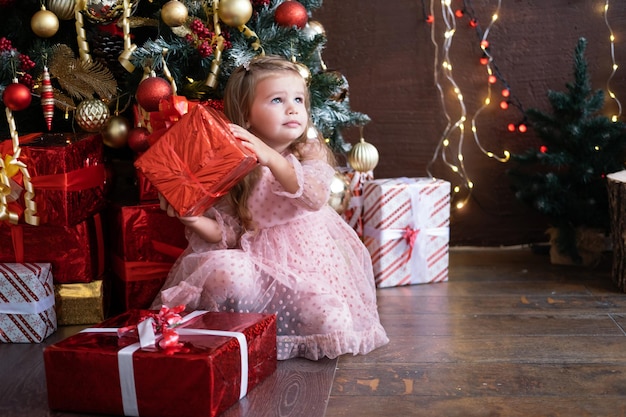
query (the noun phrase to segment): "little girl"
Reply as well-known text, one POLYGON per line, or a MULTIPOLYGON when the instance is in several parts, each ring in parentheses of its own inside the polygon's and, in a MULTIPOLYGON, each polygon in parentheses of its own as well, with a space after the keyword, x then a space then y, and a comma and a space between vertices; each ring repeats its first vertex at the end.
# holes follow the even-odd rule
MULTIPOLYGON (((226 86, 224 102, 226 116, 232 121, 231 132, 256 154, 260 165, 203 216, 179 218, 187 227, 188 247, 172 268, 162 290, 153 303, 153 308, 185 304, 188 309, 277 314, 277 347, 279 360, 300 357, 316 360, 325 356, 331 358, 347 353, 365 354, 389 341, 379 320, 370 255, 354 231, 327 203, 330 193, 329 186, 335 172, 331 154, 319 134, 312 138, 308 88, 296 65, 280 57, 267 56, 256 58, 233 72, 226 86)), ((176 215, 163 199, 162 206, 172 216, 176 215)))

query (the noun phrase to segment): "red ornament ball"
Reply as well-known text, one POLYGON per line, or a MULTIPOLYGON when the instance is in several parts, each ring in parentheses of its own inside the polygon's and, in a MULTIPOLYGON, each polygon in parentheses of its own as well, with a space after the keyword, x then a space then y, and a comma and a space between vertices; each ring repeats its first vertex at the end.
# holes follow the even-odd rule
POLYGON ((173 90, 171 84, 165 79, 158 77, 150 77, 142 81, 139 85, 136 92, 136 99, 138 104, 144 109, 149 112, 154 112, 159 110, 159 103, 161 99, 167 99, 173 95, 173 90))
POLYGON ((278 6, 275 11, 274 18, 275 22, 280 26, 287 27, 291 27, 295 26, 300 29, 304 28, 308 20, 308 16, 306 8, 300 3, 294 0, 287 0, 278 6))
POLYGON ((150 132, 146 128, 142 127, 132 128, 129 134, 127 140, 129 148, 138 154, 145 152, 149 148, 150 144, 148 138, 150 136, 150 132))
POLYGON ((23 84, 17 83, 10 83, 5 89, 3 95, 3 101, 6 107, 13 111, 20 111, 26 109, 30 104, 32 99, 31 92, 29 88, 23 84))

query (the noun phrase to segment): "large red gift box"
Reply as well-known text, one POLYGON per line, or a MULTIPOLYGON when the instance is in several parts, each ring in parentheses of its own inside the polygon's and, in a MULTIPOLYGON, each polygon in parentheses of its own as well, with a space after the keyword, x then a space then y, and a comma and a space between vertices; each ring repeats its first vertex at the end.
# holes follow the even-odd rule
POLYGON ((363 190, 363 211, 364 243, 371 254, 376 287, 386 287, 425 283, 441 282, 448 280, 448 261, 450 202, 450 182, 428 178, 392 178, 366 181, 363 190))
MULTIPOLYGON (((60 226, 73 226, 85 220, 102 209, 105 204, 105 169, 103 161, 103 146, 101 136, 96 134, 76 134, 66 133, 60 134, 34 133, 19 138, 21 152, 18 159, 26 165, 34 191, 34 201, 41 224, 60 226)), ((12 141, 7 140, 0 143, 0 156, 13 154, 12 141)), ((12 178, 17 183, 21 183, 21 173, 12 178)), ((16 202, 23 205, 23 198, 17 198, 16 202)))
POLYGON ((111 266, 113 274, 112 285, 112 297, 116 308, 123 310, 149 308, 162 286, 174 262, 187 246, 184 226, 176 217, 170 217, 160 208, 158 203, 145 203, 140 205, 127 206, 115 205, 110 208, 110 218, 109 225, 111 266))
POLYGON ((0 263, 0 342, 7 343, 37 343, 42 341, 57 329, 57 320, 55 310, 55 298, 50 264, 44 263, 0 263))
POLYGON ((0 262, 40 262, 51 263, 54 282, 58 284, 64 283, 89 282, 101 276, 104 271, 104 244, 101 215, 97 214, 71 227, 51 226, 45 225, 37 226, 27 225, 11 225, 6 222, 0 222, 0 262))
POLYGON ((230 132, 227 119, 218 110, 198 104, 171 127, 143 154, 135 161, 135 165, 148 179, 180 215, 187 216, 201 215, 241 179, 257 166, 257 159, 253 152, 244 147, 230 132))
POLYGON ((44 351, 44 361, 50 409, 74 412, 153 417, 183 416, 188 417, 214 417, 229 408, 276 369, 276 319, 274 315, 239 313, 217 313, 195 312, 186 317, 196 316, 184 324, 175 328, 183 345, 182 350, 171 352, 158 347, 142 348, 136 338, 117 336, 117 329, 138 323, 145 310, 132 310, 101 323, 97 328, 87 329, 62 341, 47 347, 44 351))

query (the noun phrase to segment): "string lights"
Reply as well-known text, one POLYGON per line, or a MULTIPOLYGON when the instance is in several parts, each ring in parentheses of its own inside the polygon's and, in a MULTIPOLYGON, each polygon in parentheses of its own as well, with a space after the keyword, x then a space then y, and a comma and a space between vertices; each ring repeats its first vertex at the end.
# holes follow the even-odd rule
MULTIPOLYGON (((510 86, 500 72, 492 54, 488 37, 493 26, 498 20, 503 0, 498 0, 488 26, 483 31, 475 14, 470 0, 462 0, 463 6, 453 11, 450 0, 440 0, 441 19, 435 18, 436 0, 430 0, 429 13, 426 9, 425 0, 422 0, 422 10, 425 22, 431 26, 430 31, 431 42, 434 46, 433 77, 439 96, 446 125, 439 139, 433 156, 427 165, 427 172, 430 177, 434 177, 431 171, 436 161, 440 159, 447 168, 460 179, 459 185, 453 185, 452 205, 453 209, 462 209, 471 196, 474 185, 466 173, 463 151, 465 139, 465 124, 469 121, 474 143, 483 154, 505 164, 510 160, 511 153, 505 148, 500 156, 484 147, 479 139, 477 124, 478 118, 495 100, 499 100, 499 109, 508 111, 513 106, 521 113, 520 121, 507 123, 506 129, 510 132, 526 133, 528 129, 525 110, 520 101, 512 92, 510 86), (486 73, 487 92, 478 109, 469 117, 462 92, 454 77, 450 51, 457 29, 456 19, 469 18, 469 26, 475 29, 478 36, 481 52, 480 63, 484 66, 486 73), (502 85, 499 98, 494 97, 493 88, 499 81, 502 85), (442 21, 441 29, 436 25, 442 21)), ((617 105, 617 112, 610 117, 615 122, 621 117, 622 107, 610 85, 618 68, 615 57, 615 36, 608 20, 609 0, 604 0, 604 21, 609 31, 610 51, 612 62, 612 70, 606 84, 607 94, 617 105)))
POLYGON ((606 87, 608 95, 612 100, 614 100, 618 108, 618 112, 612 115, 610 119, 614 122, 617 122, 622 113, 622 107, 620 102, 614 93, 611 89, 610 84, 618 68, 615 57, 615 38, 614 33, 610 25, 608 20, 609 0, 605 0, 605 4, 603 10, 604 20, 609 32, 610 52, 612 63, 612 68, 611 73, 607 80, 606 87))
MULTIPOLYGON (((461 179, 462 184, 453 187, 453 207, 458 209, 463 207, 469 198, 473 185, 466 172, 462 152, 464 140, 465 123, 467 119, 467 112, 462 93, 453 76, 452 66, 449 53, 456 30, 455 12, 451 8, 451 0, 441 0, 442 20, 444 24, 444 29, 441 50, 441 61, 439 57, 440 49, 437 40, 436 24, 433 18, 431 25, 431 40, 435 48, 433 76, 440 98, 447 124, 439 140, 433 157, 427 166, 427 173, 432 177, 431 169, 439 155, 445 165, 456 175, 461 179), (442 85, 441 77, 448 82, 452 88, 458 107, 458 117, 454 122, 448 110, 446 94, 442 85), (457 148, 451 151, 451 144, 456 137, 457 148), (447 154, 451 152, 457 152, 451 159, 447 154), (465 194, 460 193, 465 188, 465 194)), ((434 0, 430 0, 430 16, 434 16, 434 0)))

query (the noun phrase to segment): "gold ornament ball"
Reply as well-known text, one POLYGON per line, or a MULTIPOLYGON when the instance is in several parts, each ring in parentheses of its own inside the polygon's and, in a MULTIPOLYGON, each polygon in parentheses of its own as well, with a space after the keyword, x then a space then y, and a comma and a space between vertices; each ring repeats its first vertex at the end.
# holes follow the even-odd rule
POLYGON ((54 36, 57 32, 59 28, 59 20, 57 16, 52 12, 48 10, 42 9, 37 12, 32 16, 31 21, 31 28, 34 33, 38 36, 42 38, 48 38, 54 36))
POLYGON ((325 35, 325 30, 321 23, 317 21, 313 20, 309 20, 306 24, 302 30, 303 30, 303 32, 309 39, 313 39, 315 36, 320 35, 325 35))
POLYGON ((338 214, 342 214, 348 207, 351 196, 350 183, 346 176, 340 172, 336 172, 330 184, 330 195, 328 203, 338 214))
POLYGON ((59 19, 64 20, 71 20, 75 18, 75 14, 76 0, 47 0, 47 9, 54 13, 59 19))
POLYGON ((110 114, 108 106, 103 101, 96 99, 87 99, 79 103, 76 109, 75 116, 75 120, 80 127, 85 131, 94 133, 100 131, 107 121, 110 114))
POLYGON ((369 143, 365 142, 364 138, 361 138, 359 142, 353 146, 348 155, 348 162, 353 169, 360 172, 367 172, 373 170, 377 165, 379 161, 379 154, 376 147, 369 143))
POLYGON ((188 10, 186 6, 180 1, 176 0, 171 0, 165 3, 161 9, 161 18, 166 25, 170 27, 177 27, 183 25, 186 21, 188 17, 188 10))
POLYGON ((130 122, 124 117, 116 115, 109 118, 105 124, 102 130, 103 144, 111 148, 121 148, 127 145, 130 129, 130 122))
POLYGON ((237 28, 245 25, 251 18, 253 11, 251 0, 220 0, 218 12, 219 18, 228 26, 237 28))

